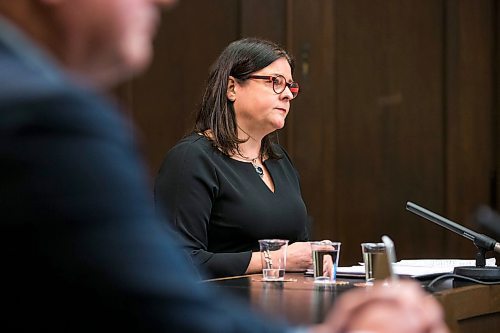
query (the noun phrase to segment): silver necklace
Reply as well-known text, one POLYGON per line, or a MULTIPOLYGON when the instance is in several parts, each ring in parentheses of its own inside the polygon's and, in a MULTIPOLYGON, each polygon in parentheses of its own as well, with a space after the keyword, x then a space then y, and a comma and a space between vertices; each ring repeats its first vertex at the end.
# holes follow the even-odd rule
POLYGON ((241 155, 239 155, 241 158, 247 161, 251 162, 252 165, 255 171, 260 177, 261 178, 263 178, 264 174, 264 172, 263 168, 259 165, 257 163, 258 157, 252 158, 248 158, 241 155))

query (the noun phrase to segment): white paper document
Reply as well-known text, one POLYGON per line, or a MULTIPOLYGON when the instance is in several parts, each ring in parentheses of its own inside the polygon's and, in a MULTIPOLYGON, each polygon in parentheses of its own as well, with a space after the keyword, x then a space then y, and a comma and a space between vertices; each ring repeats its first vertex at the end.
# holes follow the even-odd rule
MULTIPOLYGON (((414 277, 415 278, 430 275, 452 273, 455 267, 462 266, 475 266, 475 260, 451 259, 416 259, 412 260, 401 260, 393 265, 394 272, 398 275, 414 277)), ((361 264, 356 266, 344 267, 338 267, 337 272, 338 276, 364 276, 365 272, 364 266, 361 264)), ((495 258, 486 259, 486 266, 496 266, 496 262, 495 258)))

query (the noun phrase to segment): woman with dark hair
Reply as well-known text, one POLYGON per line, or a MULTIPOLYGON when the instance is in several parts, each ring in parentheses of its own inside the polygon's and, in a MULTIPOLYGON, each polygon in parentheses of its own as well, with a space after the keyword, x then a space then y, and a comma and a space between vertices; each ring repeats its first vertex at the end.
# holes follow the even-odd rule
POLYGON ((288 248, 287 271, 298 271, 308 269, 312 263, 310 246, 307 242, 307 211, 301 196, 298 174, 284 149, 273 140, 276 136, 276 131, 283 128, 292 101, 298 94, 299 86, 292 78, 293 62, 290 56, 275 43, 255 38, 246 38, 234 42, 227 46, 211 69, 202 103, 197 115, 193 133, 181 140, 168 153, 159 171, 155 184, 155 202, 179 232, 192 259, 205 275, 216 277, 254 273, 261 271, 261 266, 258 240, 270 238, 288 239, 291 243, 288 248))

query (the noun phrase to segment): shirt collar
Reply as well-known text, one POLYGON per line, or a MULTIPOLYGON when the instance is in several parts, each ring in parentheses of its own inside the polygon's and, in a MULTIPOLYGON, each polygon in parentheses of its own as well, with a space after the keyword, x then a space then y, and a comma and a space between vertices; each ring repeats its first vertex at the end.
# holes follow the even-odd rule
POLYGON ((5 18, 0 15, 0 44, 3 44, 8 50, 29 67, 36 71, 46 79, 52 82, 60 83, 65 81, 64 76, 52 59, 46 52, 36 45, 19 29, 5 18))

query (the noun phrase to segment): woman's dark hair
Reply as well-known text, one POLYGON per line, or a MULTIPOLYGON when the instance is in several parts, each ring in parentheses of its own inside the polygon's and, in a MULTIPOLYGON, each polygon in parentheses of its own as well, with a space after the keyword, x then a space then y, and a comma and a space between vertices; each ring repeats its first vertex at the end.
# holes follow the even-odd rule
MULTIPOLYGON (((239 154, 238 144, 247 141, 239 139, 237 135, 237 126, 233 103, 227 97, 228 80, 231 75, 237 80, 244 81, 254 72, 266 67, 278 59, 285 58, 290 65, 293 74, 294 67, 293 60, 282 47, 270 41, 254 38, 245 38, 233 42, 226 47, 211 68, 200 108, 196 116, 194 131, 202 133, 208 130, 212 132, 211 139, 214 145, 226 155, 239 154)), ((272 149, 271 138, 274 132, 263 137, 260 155, 269 158, 281 158, 279 154, 272 149)))

